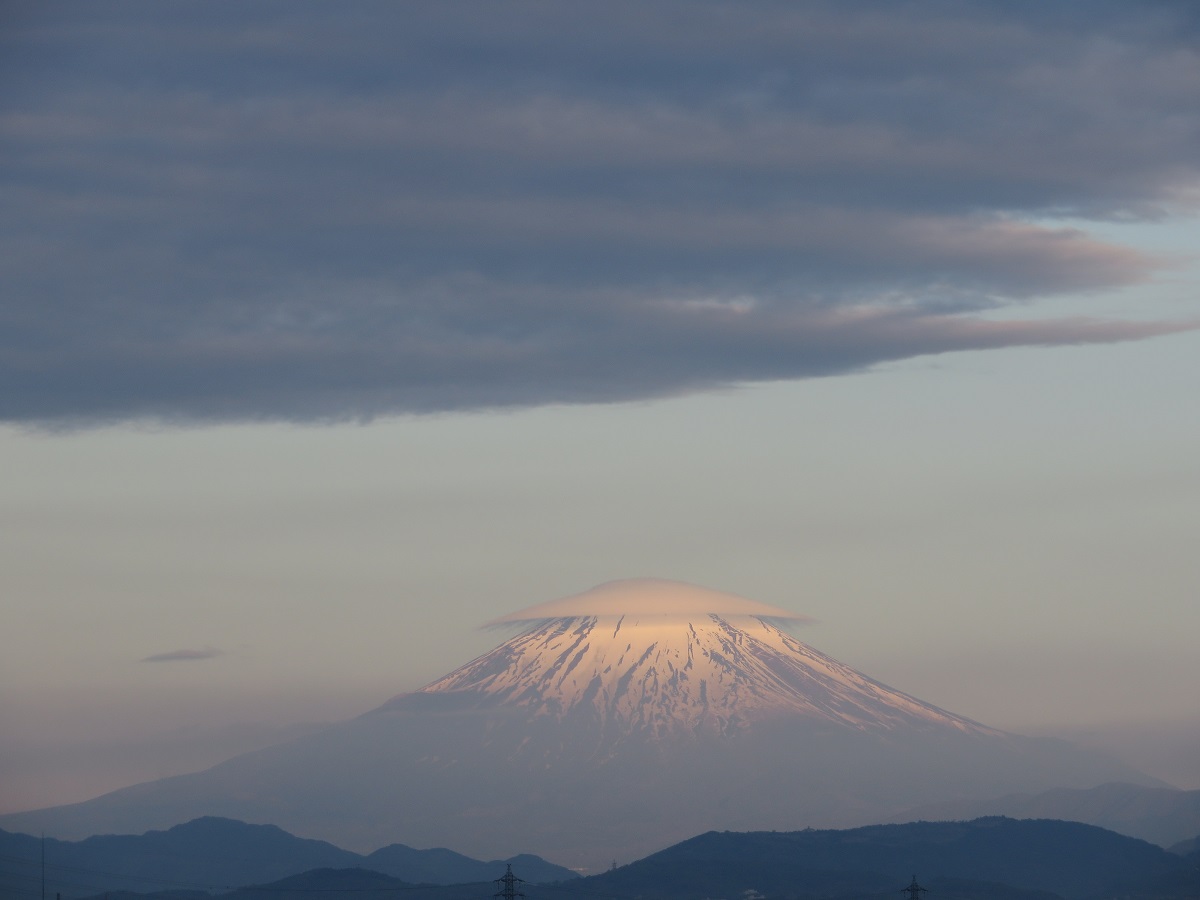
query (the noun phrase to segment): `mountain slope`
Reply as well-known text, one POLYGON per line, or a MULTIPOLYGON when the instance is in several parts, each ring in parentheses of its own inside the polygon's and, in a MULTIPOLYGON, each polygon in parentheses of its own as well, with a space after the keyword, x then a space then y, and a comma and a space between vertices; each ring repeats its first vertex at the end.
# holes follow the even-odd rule
POLYGON ((144 834, 98 835, 76 842, 47 839, 44 846, 36 836, 0 832, 0 851, 5 859, 4 876, 19 876, 27 881, 39 873, 44 852, 49 892, 80 896, 82 889, 148 891, 164 886, 179 888, 217 886, 234 887, 254 881, 272 880, 317 866, 356 866, 361 858, 324 841, 300 839, 272 825, 252 825, 228 819, 205 817, 161 831, 150 831, 144 834))
POLYGON ((632 859, 702 830, 850 826, 876 821, 917 804, 1146 778, 1110 760, 1057 742, 1005 734, 930 705, 867 677, 796 640, 779 627, 789 614, 750 600, 670 582, 639 581, 613 584, 505 618, 524 630, 491 652, 424 687, 344 724, 227 761, 204 772, 138 785, 81 804, 0 818, 0 825, 62 836, 163 827, 200 814, 269 822, 362 850, 388 843, 454 847, 478 857, 508 856, 531 849, 574 867, 604 867, 613 859, 632 859))
MULTIPOLYGON (((422 694, 469 692, 488 697, 491 702, 527 709, 532 716, 581 720, 581 724, 654 735, 702 730, 725 733, 757 721, 789 715, 861 730, 913 727, 944 727, 965 733, 998 735, 994 730, 946 712, 875 681, 800 642, 764 618, 739 619, 711 613, 686 619, 664 616, 590 616, 544 621, 480 658, 422 689, 422 694)), ((400 696, 392 705, 403 705, 408 699, 400 696)))
POLYGON ((575 873, 534 856, 524 855, 508 860, 485 862, 446 850, 417 850, 400 845, 387 846, 366 857, 325 842, 300 838, 271 825, 255 825, 208 816, 162 831, 151 831, 141 835, 103 835, 76 842, 47 839, 44 845, 37 837, 0 831, 0 896, 17 896, 36 885, 39 890, 44 853, 48 895, 62 893, 65 898, 103 892, 222 887, 229 889, 243 885, 273 881, 315 869, 365 868, 410 882, 445 884, 486 881, 500 876, 510 861, 532 881, 570 879, 575 873))
POLYGON ((898 822, 928 819, 962 819, 998 815, 1021 819, 1053 818, 1084 822, 1168 847, 1200 834, 1200 790, 1189 791, 1124 783, 1109 783, 1086 789, 1058 788, 1036 794, 1018 794, 980 800, 967 799, 918 807, 893 818, 898 822))
MULTIPOLYGON (((1121 896, 1146 900, 1177 900, 1196 896, 1200 882, 1195 864, 1146 843, 1079 823, 988 818, 969 822, 920 823, 831 831, 780 833, 705 833, 624 867, 581 881, 524 886, 532 900, 577 900, 581 897, 640 897, 646 900, 690 900, 705 896, 806 900, 848 897, 876 900, 895 897, 916 871, 921 884, 940 900, 1054 900, 1121 896)), ((495 891, 490 882, 445 886, 415 886, 368 869, 330 869, 324 868, 219 895, 226 900, 307 900, 317 893, 353 894, 361 900, 387 900, 400 894, 414 900, 477 900, 495 891)), ((200 900, 210 895, 159 892, 150 894, 114 894, 109 900, 200 900)), ((523 867, 513 866, 518 877, 530 874, 523 867)))
POLYGON ((808 831, 788 833, 706 833, 614 871, 586 879, 580 887, 599 895, 631 895, 667 900, 708 896, 740 897, 747 889, 770 896, 865 894, 889 891, 894 897, 916 872, 923 885, 942 879, 960 879, 1053 893, 1068 898, 1111 896, 1157 880, 1176 879, 1186 874, 1189 865, 1182 859, 1148 843, 1079 823, 1043 820, 1020 821, 1002 818, 986 818, 968 822, 931 822, 867 827, 840 831, 808 831))

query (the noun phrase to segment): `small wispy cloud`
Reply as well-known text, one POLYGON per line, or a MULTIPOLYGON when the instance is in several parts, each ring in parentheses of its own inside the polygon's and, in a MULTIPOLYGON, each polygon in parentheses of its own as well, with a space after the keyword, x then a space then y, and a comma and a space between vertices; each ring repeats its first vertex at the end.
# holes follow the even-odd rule
POLYGON ((148 663, 173 662, 211 659, 224 655, 222 651, 212 648, 204 649, 183 649, 147 656, 139 662, 148 663))

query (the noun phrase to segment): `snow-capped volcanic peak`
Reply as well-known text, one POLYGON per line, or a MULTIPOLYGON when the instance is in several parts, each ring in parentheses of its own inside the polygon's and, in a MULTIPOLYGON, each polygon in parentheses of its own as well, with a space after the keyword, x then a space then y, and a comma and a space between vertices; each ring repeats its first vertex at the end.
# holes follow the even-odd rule
POLYGON ((231 759, 207 771, 139 785, 81 804, 0 818, 2 827, 29 832, 74 829, 74 834, 137 833, 206 815, 265 822, 346 845, 454 846, 479 858, 497 859, 528 850, 597 870, 613 859, 636 859, 705 830, 789 830, 810 825, 846 827, 881 821, 913 806, 1143 779, 1139 773, 1058 742, 1037 741, 991 731, 879 684, 796 640, 779 626, 789 613, 726 594, 663 581, 619 582, 505 617, 526 631, 416 693, 408 693, 349 721, 231 759))
POLYGON ((992 732, 986 728, 891 689, 822 654, 776 627, 779 620, 805 620, 784 610, 742 598, 674 582, 641 580, 609 583, 590 592, 532 607, 496 621, 534 623, 527 631, 424 688, 418 693, 469 692, 486 696, 495 703, 524 707, 535 715, 591 722, 626 733, 731 732, 752 722, 791 716, 822 720, 861 730, 890 729, 900 726, 949 727, 959 731, 992 732))

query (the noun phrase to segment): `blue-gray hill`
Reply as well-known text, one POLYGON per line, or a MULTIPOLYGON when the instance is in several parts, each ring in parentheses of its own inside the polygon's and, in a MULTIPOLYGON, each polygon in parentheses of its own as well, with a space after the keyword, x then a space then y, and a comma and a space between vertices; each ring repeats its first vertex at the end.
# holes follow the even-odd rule
MULTIPOLYGON (((698 900, 704 896, 750 900, 893 900, 915 872, 936 900, 1165 900, 1200 897, 1200 859, 1172 854, 1150 844, 1080 823, 989 818, 968 822, 934 822, 873 826, 842 831, 704 833, 630 865, 588 879, 524 885, 528 900, 698 900)), ((491 881, 453 885, 415 885, 370 869, 325 867, 220 893, 221 900, 311 900, 316 893, 351 895, 357 900, 481 900, 495 893, 491 881)), ((113 893, 105 900, 204 900, 207 895, 188 888, 160 889, 143 893, 113 893)), ((523 877, 531 874, 517 862, 513 871, 523 877)))
MULTIPOLYGON (((584 881, 587 888, 601 894, 632 895, 658 900, 753 896, 748 891, 770 897, 828 897, 898 892, 916 872, 924 883, 949 880, 969 882, 977 895, 985 884, 1000 885, 1019 891, 1048 892, 1071 900, 1120 894, 1132 896, 1135 888, 1170 883, 1172 892, 1188 882, 1189 862, 1152 844, 1080 823, 1044 820, 1019 821, 998 817, 965 822, 924 822, 901 825, 881 825, 845 830, 809 830, 797 832, 706 833, 626 866, 584 881)), ((1145 893, 1138 896, 1196 896, 1200 894, 1145 893)), ((938 893, 938 900, 949 900, 950 894, 938 893)))
POLYGON ((1200 834, 1200 790, 1181 790, 1168 787, 1112 782, 1089 788, 1060 787, 1035 794, 1019 793, 983 800, 964 799, 918 807, 891 818, 892 823, 924 820, 971 819, 984 816, 1004 816, 1023 819, 1058 819, 1083 822, 1169 847, 1200 834))
MULTIPOLYGON (((488 881, 503 874, 506 863, 511 862, 531 880, 556 880, 576 877, 574 872, 529 855, 487 862, 473 859, 446 849, 418 850, 398 844, 383 848, 368 857, 336 847, 329 842, 300 838, 272 825, 255 825, 220 817, 205 817, 161 831, 152 831, 139 835, 100 835, 76 842, 45 839, 46 895, 62 894, 65 899, 119 891, 146 893, 169 890, 231 890, 245 885, 268 883, 316 869, 368 869, 412 883, 447 884, 488 881)), ((43 844, 38 837, 0 831, 0 896, 39 895, 43 844)))

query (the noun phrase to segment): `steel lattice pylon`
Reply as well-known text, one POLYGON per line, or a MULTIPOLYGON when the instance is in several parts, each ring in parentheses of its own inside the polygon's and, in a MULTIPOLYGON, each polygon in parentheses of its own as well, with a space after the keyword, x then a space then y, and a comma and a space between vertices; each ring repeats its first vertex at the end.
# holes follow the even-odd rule
POLYGON ((502 889, 494 894, 494 900, 516 900, 516 898, 524 900, 525 894, 518 891, 516 886, 524 883, 524 881, 514 876, 511 869, 511 863, 506 866, 506 874, 501 878, 495 880, 495 884, 502 889))
POLYGON ((923 887, 918 884, 914 874, 910 885, 900 891, 908 896, 908 900, 921 900, 921 894, 926 893, 928 889, 923 887))

